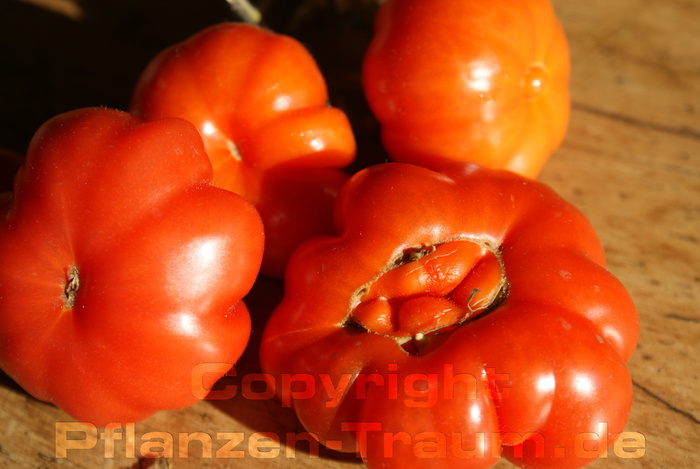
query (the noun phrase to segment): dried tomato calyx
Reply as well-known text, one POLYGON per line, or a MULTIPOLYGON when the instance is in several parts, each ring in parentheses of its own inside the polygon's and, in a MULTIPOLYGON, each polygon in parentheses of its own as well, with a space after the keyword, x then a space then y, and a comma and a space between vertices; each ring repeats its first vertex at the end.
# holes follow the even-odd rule
POLYGON ((357 290, 346 325, 353 325, 365 331, 391 337, 411 353, 420 351, 423 343, 433 342, 431 336, 450 332, 460 325, 491 310, 507 296, 508 286, 502 261, 497 247, 487 241, 467 239, 459 239, 429 246, 422 246, 406 250, 394 259, 383 272, 367 284, 357 290))
POLYGON ((67 274, 67 278, 63 293, 63 298, 65 308, 71 308, 74 306, 77 293, 80 285, 79 272, 77 266, 71 266, 67 274))

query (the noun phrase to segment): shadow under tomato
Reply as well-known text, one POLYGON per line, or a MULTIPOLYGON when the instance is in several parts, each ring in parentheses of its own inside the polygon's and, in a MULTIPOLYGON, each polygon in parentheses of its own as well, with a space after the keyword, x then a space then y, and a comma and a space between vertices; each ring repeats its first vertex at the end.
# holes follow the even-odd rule
POLYGON ((5 371, 0 370, 0 386, 9 390, 17 394, 25 395, 27 398, 34 399, 31 395, 26 392, 20 385, 4 372, 5 371))

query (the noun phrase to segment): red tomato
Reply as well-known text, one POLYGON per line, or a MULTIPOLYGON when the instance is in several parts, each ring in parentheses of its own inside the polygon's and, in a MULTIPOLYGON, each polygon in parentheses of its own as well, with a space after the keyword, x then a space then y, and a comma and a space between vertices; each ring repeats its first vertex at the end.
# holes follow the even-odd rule
POLYGON ((560 144, 566 132, 570 110, 569 84, 570 58, 565 35, 548 0, 387 0, 382 6, 376 19, 375 33, 365 57, 363 84, 369 104, 382 125, 382 141, 394 160, 432 167, 447 161, 469 161, 495 168, 505 168, 533 178, 538 174, 548 158, 560 144))
POLYGON ((261 365, 285 406, 292 406, 306 429, 332 448, 359 452, 369 468, 406 468, 419 463, 421 468, 492 467, 502 454, 523 467, 579 467, 589 462, 624 428, 632 402, 631 380, 625 365, 636 345, 639 325, 635 306, 622 284, 604 268, 604 250, 587 218, 543 184, 510 172, 460 164, 438 172, 403 163, 387 163, 360 171, 346 183, 335 203, 336 236, 316 237, 301 245, 290 261, 285 281, 285 296, 267 323, 261 345, 261 365))
POLYGON ((73 111, 51 119, 38 130, 29 147, 25 163, 18 173, 11 205, 0 227, 0 367, 34 397, 52 402, 77 419, 103 426, 112 421, 138 421, 159 410, 185 407, 199 400, 192 386, 208 387, 227 371, 220 366, 205 375, 201 383, 193 383, 193 368, 210 363, 231 365, 239 358, 250 336, 250 318, 242 299, 255 281, 262 256, 263 227, 255 208, 241 197, 211 185, 212 170, 196 128, 182 119, 170 119, 146 123, 124 112, 99 108, 73 111))
POLYGON ((329 107, 325 82, 312 57, 300 43, 290 37, 274 33, 259 27, 240 23, 223 23, 209 28, 162 52, 147 66, 135 88, 131 108, 132 112, 148 120, 166 117, 182 117, 195 124, 202 135, 206 149, 214 167, 214 184, 242 195, 260 209, 266 231, 266 247, 262 272, 274 277, 281 277, 293 248, 312 235, 328 233, 332 230, 330 208, 340 186, 348 177, 339 169, 354 161, 355 141, 347 116, 337 108, 329 107), (276 180, 284 180, 284 184, 271 184, 276 180), (291 196, 297 203, 285 203, 291 196), (303 198, 295 193, 304 191, 303 198))

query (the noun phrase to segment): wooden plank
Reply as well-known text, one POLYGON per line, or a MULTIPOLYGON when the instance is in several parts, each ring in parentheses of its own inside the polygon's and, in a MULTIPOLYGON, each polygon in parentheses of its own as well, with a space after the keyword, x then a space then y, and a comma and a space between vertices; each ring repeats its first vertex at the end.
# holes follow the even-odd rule
MULTIPOLYGON (((693 0, 591 0, 586 2, 552 1, 569 36, 573 59, 572 92, 574 104, 570 129, 564 144, 547 164, 540 178, 577 206, 592 220, 606 248, 610 270, 627 286, 639 310, 641 326, 639 346, 628 365, 634 384, 635 400, 627 431, 646 438, 643 457, 624 459, 610 450, 607 458, 591 463, 591 468, 663 467, 694 468, 696 443, 700 440, 700 381, 696 358, 700 353, 700 117, 700 37, 695 30, 700 18, 700 3, 693 0)), ((0 467, 148 468, 138 457, 157 448, 158 438, 173 439, 170 463, 173 468, 206 467, 340 468, 363 467, 352 456, 335 453, 303 440, 304 431, 291 411, 273 400, 249 400, 240 395, 228 399, 202 402, 190 408, 158 414, 122 433, 111 454, 108 435, 100 432, 93 448, 68 450, 66 458, 56 456, 58 430, 71 419, 56 407, 34 400, 6 378, 0 380, 0 467), (241 439, 226 459, 207 456, 228 451, 226 442, 241 439), (276 434, 287 446, 260 439, 264 434, 276 434), (195 435, 203 442, 184 443, 185 438, 195 435), (274 448, 256 447, 267 442, 274 448)), ((5 26, 32 21, 60 32, 55 44, 50 44, 51 30, 28 36, 18 27, 15 42, 11 34, 0 35, 0 46, 17 70, 48 73, 44 76, 20 76, 1 79, 4 87, 18 87, 22 93, 2 90, 1 115, 9 117, 24 99, 29 110, 17 110, 20 119, 2 118, 13 131, 0 134, 19 149, 21 137, 32 133, 39 118, 74 105, 82 105, 87 95, 74 95, 83 89, 90 98, 98 95, 99 87, 83 85, 96 77, 104 79, 112 69, 104 64, 91 71, 89 62, 78 69, 87 76, 71 77, 70 67, 54 61, 62 46, 72 47, 82 59, 97 60, 98 50, 80 44, 106 36, 101 44, 124 69, 114 75, 115 88, 106 91, 106 103, 122 103, 128 94, 128 81, 159 43, 155 39, 140 51, 127 34, 121 38, 115 31, 135 18, 154 18, 154 11, 140 12, 145 2, 122 2, 119 8, 102 17, 96 3, 61 1, 51 1, 54 13, 41 10, 42 0, 32 0, 31 10, 24 1, 10 0, 0 5, 0 21, 5 26), (96 24, 82 23, 72 17, 56 18, 57 4, 65 11, 82 11, 101 19, 96 24), (127 60, 133 52, 138 63, 127 60)), ((256 335, 279 295, 279 285, 265 284, 252 293, 259 316, 256 335)), ((351 103, 358 95, 358 76, 344 71, 333 76, 332 89, 351 103)), ((238 365, 238 377, 258 371, 254 345, 238 365)), ((207 22, 206 8, 218 11, 212 2, 199 10, 198 21, 207 22)), ((367 30, 351 32, 360 45, 366 38, 367 30)), ((169 30, 166 37, 185 36, 184 29, 169 30)), ((187 2, 170 2, 171 7, 187 10, 187 2)), ((496 468, 512 467, 508 462, 500 462, 496 468)), ((70 53, 58 54, 70 63, 70 53)), ((355 51, 354 64, 362 56, 355 51)), ((170 11, 164 18, 178 17, 170 11)))
POLYGON ((636 122, 695 136, 700 135, 700 62, 698 56, 700 49, 700 36, 696 33, 697 19, 700 15, 700 4, 694 1, 676 0, 657 2, 650 0, 622 0, 614 2, 599 0, 572 3, 560 0, 553 2, 569 38, 574 70, 571 85, 574 103, 580 108, 602 113, 623 116, 636 122))

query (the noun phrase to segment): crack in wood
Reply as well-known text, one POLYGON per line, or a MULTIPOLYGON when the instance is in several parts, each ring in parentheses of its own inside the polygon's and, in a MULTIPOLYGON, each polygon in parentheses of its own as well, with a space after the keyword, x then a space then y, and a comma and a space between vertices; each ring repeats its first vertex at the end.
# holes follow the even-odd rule
POLYGON ((671 313, 665 315, 666 318, 695 323, 700 323, 700 319, 671 313))
POLYGON ((688 127, 675 127, 667 126, 639 119, 633 117, 615 113, 577 102, 572 102, 572 108, 580 111, 625 123, 631 125, 650 129, 666 133, 689 138, 696 140, 700 140, 700 130, 688 127))
POLYGON ((657 401, 673 412, 678 414, 696 424, 700 425, 700 420, 689 412, 679 408, 670 403, 637 382, 633 380, 633 386, 637 388, 654 400, 657 401))

